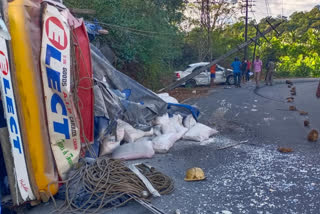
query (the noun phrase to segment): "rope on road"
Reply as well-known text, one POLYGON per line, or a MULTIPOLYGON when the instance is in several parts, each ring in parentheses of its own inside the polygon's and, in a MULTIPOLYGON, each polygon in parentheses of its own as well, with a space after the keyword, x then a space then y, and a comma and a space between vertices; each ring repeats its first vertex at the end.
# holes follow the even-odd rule
MULTIPOLYGON (((148 192, 147 198, 151 195, 148 191, 146 186, 137 175, 133 172, 120 160, 115 160, 104 157, 98 159, 93 163, 83 163, 77 168, 73 170, 68 180, 63 182, 65 185, 64 203, 61 207, 57 207, 55 200, 52 196, 56 209, 53 213, 98 213, 103 207, 105 211, 119 207, 124 205, 135 198, 146 200, 146 196, 143 192, 148 192)), ((161 194, 168 194, 172 192, 174 188, 172 179, 166 175, 163 174, 152 167, 150 168, 143 164, 141 164, 136 166, 141 172, 150 182, 155 189, 161 194)))

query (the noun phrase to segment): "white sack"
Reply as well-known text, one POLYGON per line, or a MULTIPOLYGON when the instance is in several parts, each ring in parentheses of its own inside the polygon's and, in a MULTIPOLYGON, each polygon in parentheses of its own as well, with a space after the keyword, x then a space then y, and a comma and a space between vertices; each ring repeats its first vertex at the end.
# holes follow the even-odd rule
POLYGON ((120 141, 116 141, 115 137, 113 136, 111 137, 107 137, 103 140, 101 145, 100 146, 100 152, 99 156, 108 155, 106 154, 111 154, 116 148, 120 146, 120 141))
POLYGON ((219 133, 218 132, 218 131, 207 126, 203 124, 199 123, 198 123, 190 129, 183 137, 183 139, 188 140, 198 141, 201 142, 205 140, 208 140, 211 135, 219 133))
POLYGON ((129 124, 121 120, 118 120, 118 122, 119 130, 124 129, 124 138, 123 138, 126 142, 130 143, 134 142, 139 139, 145 136, 152 136, 153 134, 153 129, 147 132, 141 131, 143 130, 136 129, 129 124))
POLYGON ((182 124, 183 119, 181 115, 174 115, 173 117, 169 118, 169 120, 165 123, 161 124, 161 129, 163 134, 174 133, 176 133, 182 131, 184 128, 182 124))
POLYGON ((152 142, 153 144, 153 149, 158 153, 167 153, 174 144, 174 143, 182 138, 182 137, 188 130, 187 128, 181 127, 182 128, 178 131, 180 132, 173 132, 166 134, 161 135, 154 138, 152 142))
POLYGON ((167 114, 165 114, 161 116, 155 118, 153 122, 153 125, 161 125, 169 122, 169 115, 167 114))
POLYGON ((161 131, 161 125, 157 125, 153 127, 154 135, 159 136, 162 134, 161 131))
POLYGON ((124 139, 125 131, 123 125, 122 126, 118 124, 116 130, 116 140, 120 142, 124 139))
POLYGON ((189 129, 193 127, 195 124, 196 126, 197 121, 194 119, 193 114, 192 116, 191 114, 187 116, 183 121, 184 128, 185 127, 189 129))
POLYGON ((159 93, 161 94, 157 94, 162 100, 168 103, 174 103, 178 104, 179 103, 177 99, 171 96, 167 93, 159 93))
POLYGON ((115 150, 112 155, 112 158, 117 159, 131 160, 138 159, 147 158, 151 158, 155 153, 154 149, 153 148, 152 141, 147 140, 143 141, 140 140, 139 142, 135 142, 122 145, 115 150))
POLYGON ((164 134, 154 138, 152 142, 153 144, 153 148, 155 152, 160 153, 165 153, 169 151, 169 150, 178 139, 177 133, 167 133, 169 134, 164 134))

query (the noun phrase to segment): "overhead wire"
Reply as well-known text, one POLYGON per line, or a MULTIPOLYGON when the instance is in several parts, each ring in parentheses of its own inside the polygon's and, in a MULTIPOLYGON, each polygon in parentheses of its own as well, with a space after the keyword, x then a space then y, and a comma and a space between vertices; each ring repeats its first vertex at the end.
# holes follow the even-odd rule
POLYGON ((108 27, 120 29, 124 31, 128 31, 135 34, 149 36, 160 36, 158 35, 167 36, 177 36, 177 34, 153 31, 142 30, 130 27, 118 25, 109 23, 99 22, 97 23, 108 27))
MULTIPOLYGON (((284 2, 283 5, 296 6, 312 5, 316 5, 316 3, 309 2, 311 3, 305 2, 284 2)), ((279 2, 278 1, 274 2, 271 1, 271 4, 274 5, 279 5, 279 2)))
POLYGON ((251 11, 249 11, 253 14, 254 20, 254 22, 257 23, 257 19, 255 13, 251 7, 251 11))
POLYGON ((265 0, 266 10, 268 16, 270 16, 269 13, 267 0, 265 0))
POLYGON ((281 19, 283 19, 284 15, 284 4, 283 0, 282 0, 282 4, 281 13, 281 19))
POLYGON ((270 15, 271 17, 272 15, 272 13, 269 0, 266 0, 267 2, 268 7, 270 15))

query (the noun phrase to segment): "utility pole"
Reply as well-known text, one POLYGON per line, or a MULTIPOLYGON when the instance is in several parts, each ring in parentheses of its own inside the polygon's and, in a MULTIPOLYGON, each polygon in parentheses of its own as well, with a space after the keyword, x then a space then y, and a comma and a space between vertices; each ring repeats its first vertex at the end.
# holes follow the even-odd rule
MULTIPOLYGON (((253 63, 255 59, 256 55, 256 50, 258 42, 258 41, 257 39, 255 43, 254 50, 252 59, 251 68, 250 68, 252 71, 253 67, 253 63)), ((257 25, 256 32, 256 37, 257 37, 259 33, 258 27, 257 25)))
MULTIPOLYGON (((245 42, 249 41, 248 40, 248 27, 249 13, 249 9, 253 7, 254 6, 253 3, 255 1, 251 0, 242 0, 243 5, 242 6, 242 13, 244 13, 245 13, 245 32, 244 34, 245 42), (243 12, 243 9, 245 9, 245 11, 243 12)), ((244 56, 247 60, 248 56, 248 48, 247 46, 244 50, 244 56)))
POLYGON ((254 42, 255 43, 257 43, 260 38, 262 37, 264 38, 266 34, 270 33, 272 31, 282 24, 282 22, 280 22, 276 24, 271 26, 266 30, 262 32, 261 32, 257 30, 257 34, 256 37, 250 38, 248 41, 241 44, 226 53, 213 61, 209 64, 205 66, 204 66, 198 70, 197 70, 186 76, 175 82, 160 90, 159 91, 159 92, 168 91, 173 89, 179 86, 185 82, 186 82, 194 77, 198 75, 202 72, 208 69, 215 64, 216 64, 225 59, 233 54, 239 52, 237 51, 242 51, 242 49, 243 49, 254 42))
POLYGON ((201 3, 201 23, 204 28, 206 28, 207 34, 207 45, 208 49, 207 56, 211 62, 212 59, 211 40, 211 32, 213 25, 212 27, 211 18, 211 7, 214 3, 214 1, 210 0, 200 0, 202 1, 198 3, 201 3))
MULTIPOLYGON (((245 0, 246 4, 245 7, 246 9, 245 14, 246 12, 245 21, 245 42, 247 42, 248 36, 248 20, 249 0, 245 0)), ((249 46, 245 47, 244 52, 244 58, 247 59, 248 51, 248 47, 249 46)))

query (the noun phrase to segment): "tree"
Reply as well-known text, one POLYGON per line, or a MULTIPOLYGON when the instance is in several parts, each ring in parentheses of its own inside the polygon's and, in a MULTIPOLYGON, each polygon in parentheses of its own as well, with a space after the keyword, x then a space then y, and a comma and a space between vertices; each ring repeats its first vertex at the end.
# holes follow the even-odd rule
POLYGON ((214 30, 218 28, 222 28, 226 23, 230 23, 231 19, 235 15, 236 7, 231 3, 227 1, 223 0, 192 0, 187 3, 188 23, 189 23, 188 28, 201 28, 197 32, 201 32, 205 35, 201 35, 199 39, 207 38, 201 42, 199 42, 203 48, 199 49, 198 48, 199 58, 200 61, 207 59, 212 60, 212 34, 214 30), (207 41, 205 45, 203 41, 207 41), (200 55, 200 51, 202 52, 200 55))
POLYGON ((294 12, 282 27, 281 31, 285 32, 278 38, 273 35, 271 39, 271 44, 266 43, 264 42, 259 50, 261 55, 265 57, 266 61, 268 58, 273 57, 278 60, 278 75, 282 76, 303 77, 319 77, 320 73, 319 69, 320 37, 320 33, 318 28, 319 22, 318 17, 320 17, 320 10, 316 7, 308 12, 294 12))
POLYGON ((95 17, 84 17, 88 20, 92 20, 96 18, 102 26, 108 29, 109 33, 108 35, 100 37, 101 42, 109 45, 115 53, 117 57, 117 67, 122 71, 126 73, 140 82, 154 89, 161 87, 159 80, 164 76, 168 76, 168 72, 172 71, 170 67, 175 59, 181 54, 182 42, 183 35, 179 30, 179 25, 183 19, 183 15, 184 5, 182 0, 176 0, 174 1, 166 0, 93 0, 89 1, 85 0, 65 0, 64 2, 67 6, 81 8, 94 9, 97 13, 95 17))

